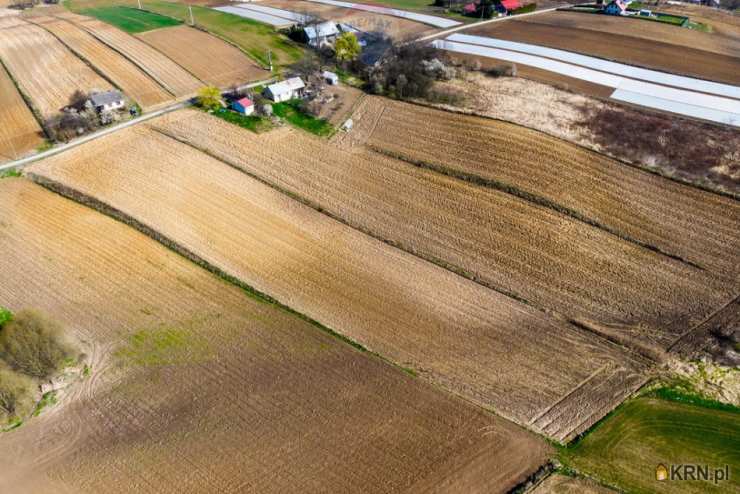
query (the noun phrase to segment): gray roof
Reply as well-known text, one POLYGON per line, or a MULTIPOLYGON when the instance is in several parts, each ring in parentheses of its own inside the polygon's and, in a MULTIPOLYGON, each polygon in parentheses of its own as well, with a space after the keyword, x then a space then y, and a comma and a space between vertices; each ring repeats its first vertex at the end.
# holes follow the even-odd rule
POLYGON ((90 99, 95 107, 103 106, 122 101, 123 100, 123 96, 120 92, 115 90, 105 92, 95 93, 90 97, 90 99))
POLYGON ((336 24, 330 21, 326 21, 326 22, 319 24, 316 26, 308 26, 304 28, 305 33, 308 38, 312 39, 316 38, 318 32, 318 37, 324 37, 338 35, 339 31, 337 28, 336 24))
POLYGON ((276 83, 268 86, 270 93, 276 96, 282 94, 305 88, 304 82, 298 77, 294 77, 281 82, 276 83))

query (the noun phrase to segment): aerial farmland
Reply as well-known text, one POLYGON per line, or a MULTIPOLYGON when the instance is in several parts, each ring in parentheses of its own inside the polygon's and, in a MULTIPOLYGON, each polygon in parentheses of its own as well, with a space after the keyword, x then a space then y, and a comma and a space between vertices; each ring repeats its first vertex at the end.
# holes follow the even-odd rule
POLYGON ((399 0, 261 0, 252 2, 148 0, 70 0, 61 4, 0 3, 0 404, 0 493, 320 493, 725 493, 740 490, 740 56, 740 15, 722 0, 715 6, 618 1, 572 5, 506 0, 486 2, 399 0))

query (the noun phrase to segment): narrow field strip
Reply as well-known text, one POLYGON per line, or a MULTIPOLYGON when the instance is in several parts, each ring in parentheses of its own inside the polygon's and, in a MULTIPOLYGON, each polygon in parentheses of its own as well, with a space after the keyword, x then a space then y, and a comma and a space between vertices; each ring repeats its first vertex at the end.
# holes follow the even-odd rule
POLYGON ((305 23, 311 20, 310 16, 294 12, 287 10, 274 8, 252 3, 240 3, 235 5, 237 7, 278 17, 301 23, 305 23))
POLYGON ((0 162, 17 159, 43 142, 43 131, 8 73, 0 62, 0 162))
MULTIPOLYGON (((620 89, 640 94, 640 99, 646 107, 733 126, 740 127, 740 101, 726 98, 671 88, 634 80, 559 61, 512 51, 444 40, 436 40, 432 45, 439 49, 469 55, 473 55, 526 65, 551 72, 615 89, 620 89)), ((620 93, 616 93, 615 99, 624 98, 620 93)))
POLYGON ((83 29, 65 20, 53 18, 45 18, 41 20, 32 17, 31 21, 40 25, 55 36, 70 49, 79 56, 90 63, 118 86, 125 93, 145 109, 160 105, 174 99, 169 93, 135 65, 120 54, 101 42, 83 29))
POLYGON ((504 493, 527 478, 548 458, 552 449, 539 437, 406 374, 327 335, 308 322, 247 295, 130 227, 22 179, 4 179, 0 184, 0 214, 2 218, 0 299, 13 310, 29 307, 43 311, 75 333, 92 360, 92 374, 61 399, 51 413, 2 436, 0 485, 40 492, 102 492, 120 494, 146 490, 169 493, 175 485, 187 493, 207 489, 228 494, 244 493, 245 485, 258 492, 332 491, 353 493, 373 484, 393 492, 423 491, 444 481, 451 493, 472 489, 504 493), (176 348, 136 350, 133 360, 131 342, 178 334, 182 344, 176 348), (323 473, 330 458, 331 475, 323 473))
POLYGON ((38 26, 25 23, 12 28, 0 30, 0 58, 25 95, 30 98, 35 108, 43 119, 53 116, 69 103, 70 98, 76 90, 87 92, 112 89, 110 84, 98 75, 51 34, 38 26))
POLYGON ((131 129, 73 150, 33 167, 31 173, 107 204, 255 289, 304 314, 399 365, 410 368, 429 381, 523 424, 550 406, 607 361, 617 369, 641 370, 641 363, 633 355, 590 334, 559 323, 544 314, 342 225, 207 155, 151 130, 131 129), (126 164, 109 154, 113 147, 127 157, 126 164), (104 183, 96 179, 101 166, 106 170, 104 183))
POLYGON ((740 87, 646 69, 571 52, 532 44, 516 42, 493 38, 460 34, 455 34, 446 38, 451 41, 503 49, 536 55, 577 65, 608 73, 688 90, 712 94, 729 98, 740 99, 740 87))
POLYGON ((237 6, 224 6, 222 7, 215 7, 212 9, 218 11, 256 21, 273 26, 279 29, 287 28, 295 25, 296 21, 289 19, 272 15, 262 12, 251 10, 237 6))
MULTIPOLYGON (((733 282, 740 280, 740 202, 703 191, 639 170, 541 133, 506 123, 378 98, 362 102, 378 119, 363 141, 373 149, 479 184, 498 188, 552 207, 657 251, 711 271, 716 275, 733 282)), ((358 127, 365 125, 358 120, 358 127)))
POLYGON ((340 7, 359 10, 408 19, 433 26, 439 28, 451 28, 462 24, 461 22, 434 16, 385 7, 376 5, 371 5, 333 0, 306 0, 311 2, 340 7))

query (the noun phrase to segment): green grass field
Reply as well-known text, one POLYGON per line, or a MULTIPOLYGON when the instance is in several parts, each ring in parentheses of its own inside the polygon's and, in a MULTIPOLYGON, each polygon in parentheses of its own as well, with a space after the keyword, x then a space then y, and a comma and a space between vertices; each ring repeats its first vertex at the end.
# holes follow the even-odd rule
POLYGON ((160 28, 174 26, 182 24, 180 21, 157 14, 123 6, 109 6, 82 10, 81 13, 92 17, 113 25, 131 34, 144 32, 160 28))
POLYGON ((334 127, 325 120, 316 118, 300 111, 300 100, 291 100, 285 102, 273 104, 273 108, 274 114, 282 118, 294 126, 300 128, 316 135, 325 137, 331 135, 334 131, 334 127))
POLYGON ((212 115, 233 124, 249 130, 256 133, 260 133, 268 131, 273 128, 271 122, 268 118, 255 115, 245 115, 226 109, 222 109, 214 112, 212 115))
MULTIPOLYGON (((276 31, 270 26, 229 14, 193 5, 192 9, 196 25, 230 41, 239 47, 251 57, 266 67, 268 60, 267 53, 269 48, 272 54, 273 64, 277 67, 288 66, 301 58, 304 52, 302 47, 276 31)), ((141 0, 142 8, 147 11, 152 12, 183 22, 189 22, 188 6, 184 4, 157 0, 141 0)), ((71 11, 84 14, 86 9, 97 9, 101 7, 116 6, 136 7, 137 0, 65 0, 64 5, 71 11)))
POLYGON ((724 410, 719 407, 698 405, 682 400, 676 402, 671 394, 657 393, 629 401, 620 407, 578 443, 561 449, 560 458, 565 466, 594 477, 607 484, 632 493, 723 493, 740 491, 740 411, 733 409, 724 410), (729 466, 730 480, 718 483, 696 480, 676 480, 656 481, 655 474, 657 464, 663 464, 670 469, 671 465, 686 464, 709 465, 710 469, 729 466))

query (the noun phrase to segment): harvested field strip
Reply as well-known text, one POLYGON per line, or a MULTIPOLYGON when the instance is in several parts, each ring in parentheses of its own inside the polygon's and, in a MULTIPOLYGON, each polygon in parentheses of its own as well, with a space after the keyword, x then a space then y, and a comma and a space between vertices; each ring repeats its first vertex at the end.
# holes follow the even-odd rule
POLYGON ((386 107, 367 142, 371 147, 412 162, 425 164, 435 169, 482 184, 501 184, 549 202, 556 208, 563 208, 575 216, 599 225, 607 230, 703 268, 734 282, 740 279, 740 202, 680 184, 628 166, 544 134, 506 123, 376 98, 362 104, 386 107), (426 123, 421 129, 418 122, 426 123))
POLYGON ((38 146, 43 142, 43 131, 10 77, 2 65, 0 63, 0 162, 15 159, 38 146))
POLYGON ((0 456, 0 491, 13 492, 73 492, 129 493, 144 490, 156 492, 244 492, 245 485, 256 492, 359 492, 371 484, 395 492, 424 491, 444 484, 451 491, 505 492, 536 470, 552 452, 544 441, 518 427, 437 390, 316 330, 314 326, 273 306, 251 298, 131 228, 23 180, 9 179, 0 182, 0 214, 2 218, 0 300, 14 310, 31 306, 53 316, 84 341, 93 364, 92 375, 63 397, 52 413, 4 435, 0 456), (133 341, 170 334, 182 335, 181 344, 165 363, 141 364, 125 356, 133 341))
POLYGON ((136 66, 120 54, 101 42, 86 31, 68 21, 55 19, 51 22, 43 22, 42 27, 56 36, 69 48, 79 56, 90 63, 104 74, 125 93, 145 109, 162 104, 172 99, 172 96, 136 66))
POLYGON ((69 103, 69 99, 76 90, 86 91, 111 89, 110 84, 99 76, 52 35, 40 27, 26 23, 21 26, 0 30, 0 57, 8 70, 21 89, 31 100, 35 108, 44 119, 53 116, 69 103))
POLYGON ((280 131, 257 136, 202 113, 187 110, 158 119, 152 125, 306 201, 314 207, 380 239, 451 269, 477 282, 529 302, 545 311, 555 311, 570 319, 577 320, 604 335, 627 344, 667 346, 688 327, 698 323, 736 294, 715 276, 634 245, 561 214, 498 191, 473 185, 367 151, 347 152, 298 132, 280 131))
POLYGON ((98 20, 89 19, 84 21, 73 21, 104 43, 130 60, 162 86, 177 97, 181 97, 193 95, 204 84, 163 54, 140 40, 98 20))
MULTIPOLYGON (((193 253, 211 265, 402 366, 409 367, 425 379, 524 424, 557 402, 608 361, 616 372, 639 372, 645 365, 629 353, 594 336, 558 322, 535 310, 397 249, 388 246, 324 216, 215 159, 156 132, 142 128, 132 128, 73 150, 32 167, 33 175, 62 185, 72 195, 95 198, 156 232, 156 237, 193 253), (125 162, 112 156, 111 149, 126 157, 125 162)), ((595 421, 604 413, 598 396, 592 398, 599 406, 582 405, 595 421)), ((181 116, 191 120, 202 114, 189 111, 181 116)), ((629 388, 632 383, 626 382, 609 393, 629 388)))
POLYGON ((142 40, 151 45, 206 83, 222 88, 243 84, 247 82, 269 78, 271 74, 257 65, 237 48, 218 38, 202 31, 186 26, 180 26, 175 28, 162 29, 149 32, 138 36, 142 40))
MULTIPOLYGON (((736 85, 740 85, 740 58, 735 53, 715 53, 701 49, 693 43, 671 44, 668 38, 664 37, 653 40, 642 39, 636 35, 645 31, 644 27, 625 33, 611 33, 597 28, 591 29, 545 24, 541 18, 551 14, 542 14, 525 19, 494 23, 465 31, 469 34, 494 37, 519 42, 536 44, 602 58, 632 65, 736 85)), ((689 30, 667 26, 671 31, 685 31, 692 36, 699 34, 689 30)), ((574 14, 585 17, 598 17, 597 21, 606 20, 604 16, 593 16, 581 14, 574 14)), ((652 27, 653 23, 643 23, 652 27)))

